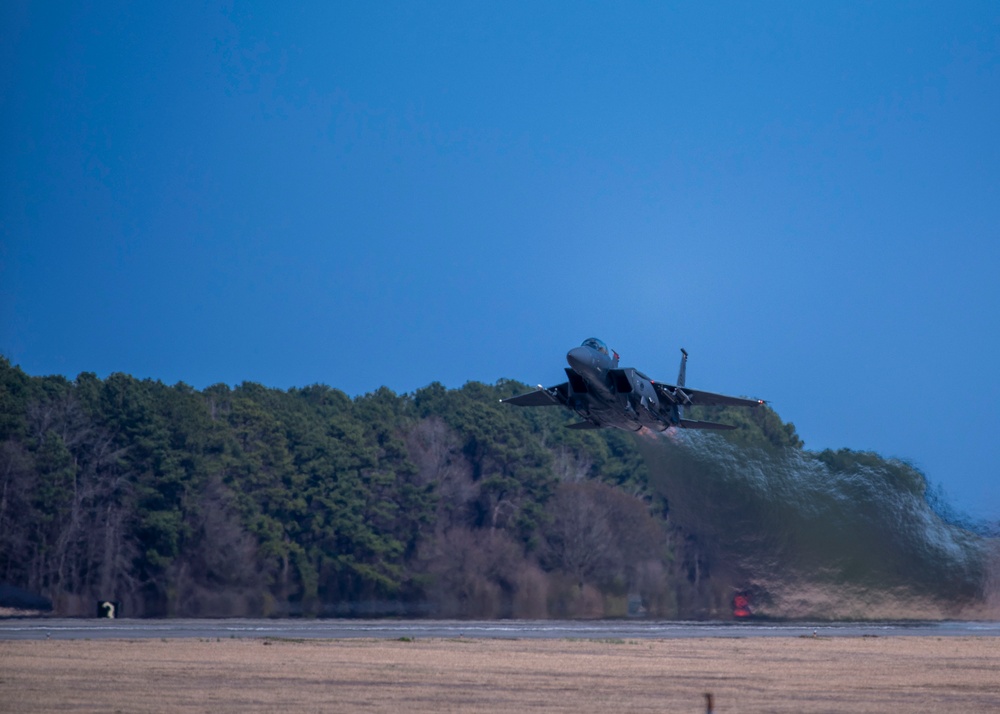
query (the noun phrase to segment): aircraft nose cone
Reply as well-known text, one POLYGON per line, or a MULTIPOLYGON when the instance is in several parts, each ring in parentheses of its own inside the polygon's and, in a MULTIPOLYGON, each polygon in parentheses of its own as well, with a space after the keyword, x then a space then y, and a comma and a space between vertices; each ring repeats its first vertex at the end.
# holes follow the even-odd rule
POLYGON ((572 348, 567 354, 567 360, 570 365, 575 371, 579 372, 591 369, 593 360, 589 348, 581 347, 572 348))

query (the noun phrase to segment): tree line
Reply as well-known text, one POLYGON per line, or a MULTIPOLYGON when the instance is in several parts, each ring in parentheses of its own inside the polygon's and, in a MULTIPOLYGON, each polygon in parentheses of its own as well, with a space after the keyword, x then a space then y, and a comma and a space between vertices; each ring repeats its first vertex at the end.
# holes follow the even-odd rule
MULTIPOLYGON (((403 396, 384 388, 354 399, 324 384, 279 391, 252 383, 196 389, 182 383, 171 386, 122 374, 34 377, 0 357, 0 581, 50 598, 59 615, 90 615, 98 599, 118 600, 130 616, 426 615, 448 617, 543 617, 614 616, 644 612, 661 618, 723 615, 731 604, 731 584, 716 580, 695 535, 671 523, 669 504, 649 486, 646 469, 630 434, 615 430, 579 431, 564 428, 573 418, 564 409, 515 409, 498 401, 527 389, 513 380, 448 389, 437 383, 403 396)), ((756 410, 708 409, 696 417, 737 423, 743 428, 720 437, 771 448, 801 448, 795 429, 764 407, 756 410)))

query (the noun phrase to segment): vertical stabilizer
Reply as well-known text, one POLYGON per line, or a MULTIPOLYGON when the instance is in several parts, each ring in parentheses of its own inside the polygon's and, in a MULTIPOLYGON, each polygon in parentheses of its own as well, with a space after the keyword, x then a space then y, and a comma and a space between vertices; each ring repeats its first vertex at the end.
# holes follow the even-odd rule
MULTIPOLYGON (((684 387, 686 378, 686 363, 687 365, 688 354, 684 348, 681 348, 682 355, 676 387, 684 387)), ((679 403, 676 407, 676 413, 678 420, 683 421, 683 406, 679 403)))

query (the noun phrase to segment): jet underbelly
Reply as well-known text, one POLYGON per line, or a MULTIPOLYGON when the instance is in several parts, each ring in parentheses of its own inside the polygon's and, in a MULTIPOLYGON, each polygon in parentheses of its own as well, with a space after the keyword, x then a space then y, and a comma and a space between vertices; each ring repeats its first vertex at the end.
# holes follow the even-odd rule
POLYGON ((633 431, 641 429, 643 425, 627 412, 617 405, 600 402, 591 398, 586 405, 581 404, 574 407, 578 415, 603 427, 615 427, 633 431))

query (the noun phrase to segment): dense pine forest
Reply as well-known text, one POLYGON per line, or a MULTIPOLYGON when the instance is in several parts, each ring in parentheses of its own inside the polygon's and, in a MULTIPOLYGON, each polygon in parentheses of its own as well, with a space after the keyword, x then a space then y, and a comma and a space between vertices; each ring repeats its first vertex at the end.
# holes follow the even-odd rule
MULTIPOLYGON (((562 409, 519 409, 497 401, 526 389, 519 382, 469 383, 457 390, 434 384, 402 396, 385 388, 353 399, 334 388, 318 385, 282 391, 251 383, 197 389, 114 374, 103 380, 88 372, 71 381, 61 377, 33 377, 0 358, 0 581, 48 597, 59 615, 91 615, 97 599, 115 599, 130 616, 424 615, 446 617, 540 617, 648 615, 663 617, 731 616, 735 584, 715 575, 698 533, 687 532, 671 520, 671 504, 650 486, 647 469, 632 435, 618 430, 580 431, 563 428, 574 418, 562 409)), ((705 411, 695 417, 737 422, 742 429, 709 437, 772 450, 801 449, 794 427, 766 409, 705 411)))

